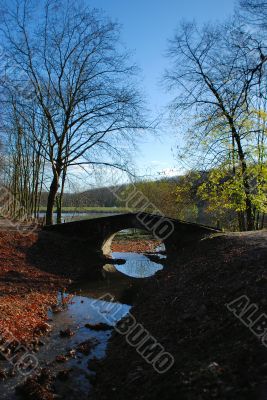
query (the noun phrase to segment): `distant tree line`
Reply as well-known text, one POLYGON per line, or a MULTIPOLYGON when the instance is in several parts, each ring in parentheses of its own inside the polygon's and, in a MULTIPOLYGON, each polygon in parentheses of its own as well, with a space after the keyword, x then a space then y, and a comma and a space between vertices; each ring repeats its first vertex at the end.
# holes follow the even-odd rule
MULTIPOLYGON (((72 212, 77 212, 82 211, 87 207, 102 207, 125 208, 130 212, 140 211, 145 206, 145 212, 159 212, 169 217, 212 226, 223 229, 235 231, 239 230, 238 220, 234 211, 229 207, 225 209, 217 204, 219 200, 207 197, 206 185, 210 185, 210 175, 217 171, 190 171, 184 175, 152 181, 138 181, 134 183, 135 193, 141 193, 141 201, 140 203, 137 195, 133 196, 133 184, 126 184, 118 186, 97 188, 91 189, 83 192, 71 193, 65 193, 63 197, 63 207, 67 207, 72 212), (124 202, 122 199, 128 199, 124 202)), ((46 204, 48 193, 42 193, 41 200, 41 204, 44 208, 46 204)))
MULTIPOLYGON (((117 196, 113 192, 111 187, 102 187, 88 190, 81 192, 72 193, 65 192, 62 201, 62 207, 68 207, 74 210, 85 207, 119 207, 124 206, 118 200, 117 196)), ((41 196, 41 207, 45 207, 47 203, 48 192, 43 192, 41 196)))

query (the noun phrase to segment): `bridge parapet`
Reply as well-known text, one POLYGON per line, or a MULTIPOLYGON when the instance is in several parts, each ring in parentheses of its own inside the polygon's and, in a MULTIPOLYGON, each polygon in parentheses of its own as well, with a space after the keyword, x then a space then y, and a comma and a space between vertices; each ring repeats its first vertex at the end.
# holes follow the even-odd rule
POLYGON ((108 254, 110 250, 110 245, 115 234, 120 231, 131 228, 143 229, 151 234, 156 238, 164 242, 167 253, 178 251, 177 249, 193 243, 208 235, 220 232, 219 230, 211 227, 164 217, 160 215, 139 212, 141 213, 129 213, 71 222, 62 224, 58 224, 44 227, 45 230, 57 233, 66 236, 85 241, 87 246, 89 246, 93 251, 108 254))

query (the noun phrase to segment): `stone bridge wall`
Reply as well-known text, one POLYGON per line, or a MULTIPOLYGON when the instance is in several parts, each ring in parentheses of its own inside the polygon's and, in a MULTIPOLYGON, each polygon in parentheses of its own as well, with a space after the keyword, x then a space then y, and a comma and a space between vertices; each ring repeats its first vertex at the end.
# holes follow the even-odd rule
POLYGON ((122 230, 132 228, 136 228, 145 230, 164 242, 167 253, 175 252, 177 249, 193 243, 202 238, 213 233, 219 232, 218 230, 205 226, 163 217, 158 215, 143 213, 130 213, 78 221, 68 223, 49 226, 44 227, 45 230, 53 232, 85 241, 88 246, 94 251, 106 254, 110 251, 110 245, 113 238, 116 233, 122 230))

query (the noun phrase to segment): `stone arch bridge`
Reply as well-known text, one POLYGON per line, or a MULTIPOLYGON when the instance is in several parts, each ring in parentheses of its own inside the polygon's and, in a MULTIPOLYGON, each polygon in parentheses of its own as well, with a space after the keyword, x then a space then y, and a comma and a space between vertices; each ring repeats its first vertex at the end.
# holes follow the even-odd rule
POLYGON ((212 234, 220 232, 219 230, 206 226, 165 217, 160 215, 139 212, 137 213, 130 213, 77 221, 61 224, 52 225, 44 227, 44 230, 53 232, 72 238, 83 240, 86 244, 93 252, 102 253, 107 256, 111 250, 110 246, 113 238, 119 231, 131 228, 135 228, 144 230, 148 232, 156 238, 164 242, 167 254, 174 253, 177 249, 188 245, 192 245, 197 241, 212 234))

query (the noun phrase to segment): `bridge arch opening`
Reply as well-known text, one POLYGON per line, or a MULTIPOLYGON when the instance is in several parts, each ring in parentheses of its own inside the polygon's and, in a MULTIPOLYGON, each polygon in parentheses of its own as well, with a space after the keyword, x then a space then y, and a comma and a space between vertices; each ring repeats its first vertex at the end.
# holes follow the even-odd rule
POLYGON ((110 259, 112 256, 112 262, 108 260, 106 265, 104 265, 103 270, 108 273, 112 272, 118 273, 131 278, 146 278, 154 275, 155 273, 163 268, 162 260, 166 258, 165 246, 163 242, 144 229, 136 228, 130 228, 126 229, 123 229, 109 236, 103 245, 102 252, 110 259))
POLYGON ((139 253, 146 252, 151 253, 160 252, 164 253, 166 250, 164 242, 154 237, 151 233, 146 230, 137 228, 127 228, 113 233, 108 236, 104 241, 102 247, 102 251, 104 255, 109 256, 114 252, 128 252, 139 253))

